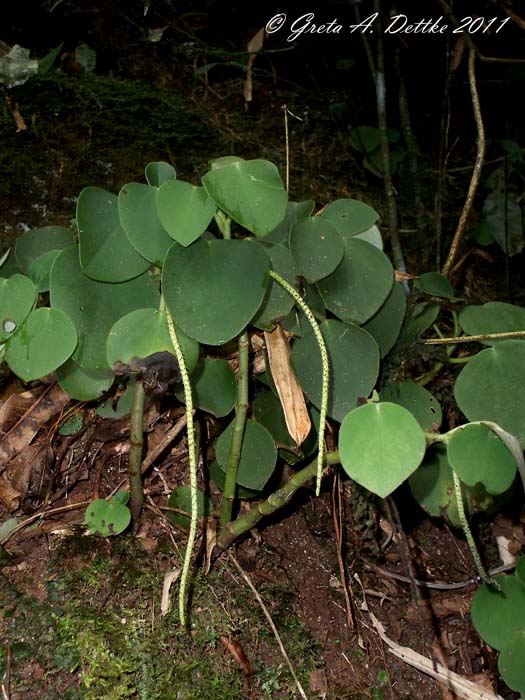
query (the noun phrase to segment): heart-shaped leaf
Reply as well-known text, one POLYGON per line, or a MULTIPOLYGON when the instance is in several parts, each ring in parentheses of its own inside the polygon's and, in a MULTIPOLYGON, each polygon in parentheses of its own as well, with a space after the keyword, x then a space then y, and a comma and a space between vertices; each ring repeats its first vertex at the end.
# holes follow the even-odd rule
POLYGON ((133 279, 145 272, 150 265, 149 261, 137 253, 130 243, 121 224, 118 209, 118 199, 114 194, 97 187, 85 187, 80 194, 77 203, 77 220, 79 232, 80 256, 82 270, 89 277, 100 282, 121 282, 133 279))
POLYGON ((162 225, 157 212, 157 188, 137 183, 129 183, 120 190, 118 197, 118 210, 121 224, 133 248, 144 258, 157 266, 161 267, 168 249, 172 244, 172 240, 162 225))
MULTIPOLYGON (((428 515, 437 518, 447 519, 453 526, 460 527, 461 523, 458 511, 454 480, 452 470, 448 461, 446 446, 439 444, 434 444, 427 450, 423 462, 411 475, 408 480, 409 487, 414 498, 428 515)), ((461 482, 461 487, 463 503, 467 516, 480 510, 489 511, 494 508, 495 501, 493 496, 489 496, 481 484, 470 488, 461 482)))
POLYGON ((283 219, 286 212, 287 194, 276 166, 266 160, 240 160, 210 171, 201 179, 210 198, 237 223, 258 236, 264 236, 272 232, 283 219))
POLYGON ((469 421, 479 421, 488 420, 498 424, 506 431, 516 436, 522 447, 525 447, 525 374, 523 370, 525 366, 525 343, 518 340, 504 340, 478 353, 463 369, 457 379, 454 390, 454 394, 459 407, 469 421))
POLYGON ((402 406, 411 412, 425 431, 431 431, 435 432, 440 426, 442 421, 442 410, 440 404, 430 392, 423 387, 410 380, 402 382, 392 382, 387 384, 380 394, 381 401, 391 402, 402 406))
POLYGON ((345 253, 342 261, 333 273, 318 282, 317 287, 327 308, 343 321, 352 322, 359 324, 366 322, 378 311, 387 298, 392 288, 394 278, 392 266, 386 255, 374 246, 362 240, 351 238, 345 241, 345 253))
POLYGON ((207 228, 216 211, 216 204, 207 196, 205 189, 180 180, 167 180, 159 189, 157 195, 157 206, 159 218, 162 225, 171 237, 183 246, 187 246, 200 237, 207 228))
POLYGON ((23 233, 17 241, 15 248, 16 259, 21 269, 27 274, 31 264, 39 258, 49 252, 65 249, 74 243, 74 238, 71 230, 61 226, 47 226, 28 231, 23 233))
MULTIPOLYGON (((272 436, 264 426, 252 420, 247 420, 243 440, 237 478, 237 483, 249 489, 256 490, 262 490, 275 469, 277 457, 277 450, 272 436)), ((222 470, 226 471, 234 422, 232 421, 219 437, 216 446, 216 457, 222 470)))
POLYGON ((0 343, 3 343, 16 333, 16 331, 20 328, 34 306, 36 299, 36 288, 32 281, 26 276, 19 274, 15 274, 7 279, 0 277, 0 343))
POLYGON ((378 221, 379 217, 376 211, 362 201, 351 199, 338 199, 327 205, 322 211, 320 216, 329 221, 334 225, 339 234, 346 238, 352 237, 369 229, 378 221))
MULTIPOLYGON (((274 280, 270 278, 264 300, 259 309, 252 320, 252 324, 258 328, 266 330, 274 329, 277 320, 287 315, 296 303, 289 293, 279 284, 274 280)), ((286 247, 267 243, 258 239, 252 239, 252 243, 262 248, 270 260, 273 271, 294 287, 296 282, 297 269, 290 252, 286 247)))
POLYGON ((200 239, 187 248, 174 244, 168 252, 163 270, 162 283, 164 296, 168 307, 177 325, 192 338, 205 344, 218 345, 226 342, 241 333, 260 307, 266 292, 270 262, 268 257, 261 248, 248 241, 232 240, 200 239))
POLYGON ((333 272, 342 260, 344 252, 344 245, 343 240, 333 225, 327 220, 320 217, 309 217, 293 224, 290 229, 289 240, 290 251, 301 273, 309 283, 313 283, 327 276, 333 272))
MULTIPOLYGON (((320 327, 326 343, 330 366, 330 374, 328 415, 338 421, 342 421, 348 412, 356 408, 359 399, 368 397, 376 382, 379 370, 379 350, 373 338, 367 332, 356 326, 335 320, 321 322, 320 327)), ((294 343, 291 358, 292 367, 306 395, 315 406, 320 407, 322 388, 322 369, 319 349, 314 335, 311 331, 294 343)))
POLYGON ((372 335, 378 344, 381 352, 381 356, 385 357, 395 345, 401 331, 406 310, 406 296, 401 285, 395 281, 386 300, 380 308, 362 327, 372 335))
POLYGON ((470 486, 481 482, 489 494, 500 494, 506 491, 511 485, 515 478, 517 466, 514 458, 510 451, 489 424, 480 422, 468 424, 455 429, 448 434, 448 459, 451 466, 463 482, 470 486))
MULTIPOLYGON (((193 373, 191 379, 194 406, 203 410, 217 417, 227 416, 235 405, 237 394, 237 387, 234 373, 229 363, 223 359, 206 358, 203 362, 193 373)), ((184 401, 184 392, 179 390, 176 394, 180 401, 184 401)))
MULTIPOLYGON (((183 485, 176 488, 172 491, 168 501, 168 507, 184 512, 167 511, 167 515, 170 520, 181 527, 185 528, 189 527, 191 510, 191 487, 188 485, 183 485)), ((197 517, 209 517, 213 510, 213 503, 209 497, 201 491, 197 489, 197 517)))
MULTIPOLYGON (((156 353, 167 352, 174 354, 173 346, 168 330, 166 314, 151 308, 133 310, 121 318, 112 326, 107 339, 107 360, 110 367, 114 367, 116 362, 127 364, 134 358, 144 358, 156 353)), ((178 340, 182 350, 188 372, 191 373, 196 366, 199 358, 199 345, 179 329, 176 329, 178 340)))
POLYGON ((284 219, 280 222, 272 232, 265 236, 265 242, 274 243, 288 247, 290 229, 293 224, 301 219, 310 217, 315 207, 315 202, 312 200, 306 200, 301 202, 292 202, 288 201, 284 219))
MULTIPOLYGON (((525 587, 519 575, 514 576, 498 576, 494 578, 502 590, 498 591, 495 587, 484 584, 477 591, 472 602, 471 609, 472 621, 478 633, 490 646, 501 651, 498 663, 500 673, 509 687, 523 694, 525 693, 525 669, 522 661, 525 656, 525 587)), ((521 569, 523 559, 518 560, 521 569)))
POLYGON ((176 178, 176 172, 172 165, 162 161, 157 162, 152 162, 147 165, 145 169, 145 176, 149 185, 153 187, 159 187, 166 181, 176 178))
POLYGON ((107 500, 99 499, 92 501, 86 510, 85 518, 87 527, 93 534, 105 537, 117 535, 124 531, 129 525, 131 521, 131 512, 118 496, 118 492, 112 499, 107 500))
MULTIPOLYGON (((500 302, 490 302, 482 306, 468 306, 459 314, 459 322, 464 331, 469 335, 478 335, 518 331, 525 331, 525 309, 512 304, 500 302)), ((502 342, 495 339, 488 339, 480 342, 486 345, 492 345, 502 342)))
POLYGON ((425 436, 420 426, 410 412, 398 405, 390 403, 370 403, 350 412, 342 422, 339 435, 339 452, 342 466, 350 477, 369 490, 383 498, 389 495, 415 471, 423 459, 426 448, 425 436))
POLYGON ((90 401, 98 398, 106 391, 110 388, 114 380, 114 372, 108 369, 96 370, 88 370, 81 367, 70 358, 56 370, 57 379, 63 390, 73 399, 80 401, 90 401))
POLYGON ((79 338, 79 343, 73 358, 83 369, 108 369, 106 357, 106 340, 110 330, 114 323, 129 312, 138 308, 151 307, 158 308, 160 297, 157 288, 147 273, 135 279, 117 284, 98 282, 86 276, 80 268, 77 246, 73 246, 59 253, 51 272, 50 283, 50 293, 52 305, 65 311, 75 324, 79 338))
POLYGON ((25 321, 19 333, 13 336, 7 343, 6 360, 11 370, 26 382, 44 377, 61 365, 72 355, 78 342, 76 329, 70 318, 61 309, 41 307, 31 312, 25 321))

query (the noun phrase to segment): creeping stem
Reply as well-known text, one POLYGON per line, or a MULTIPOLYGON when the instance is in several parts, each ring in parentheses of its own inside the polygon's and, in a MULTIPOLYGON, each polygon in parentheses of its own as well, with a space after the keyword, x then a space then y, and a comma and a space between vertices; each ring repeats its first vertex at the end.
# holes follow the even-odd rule
POLYGON ((198 512, 197 505, 197 458, 195 446, 192 393, 189 377, 181 348, 176 333, 172 316, 166 307, 167 323, 170 337, 178 363, 184 390, 186 412, 188 449, 190 476, 191 510, 191 519, 182 572, 179 595, 179 613, 181 625, 185 627, 185 596, 190 569, 192 552, 196 537, 198 512))
POLYGON ((319 428, 319 440, 317 466, 316 487, 316 495, 319 496, 320 492, 323 465, 324 445, 324 440, 326 425, 326 419, 328 399, 329 373, 329 362, 325 342, 317 322, 312 312, 294 287, 272 270, 270 270, 270 276, 291 295, 294 300, 304 313, 311 326, 316 338, 321 355, 322 367, 322 393, 319 428))

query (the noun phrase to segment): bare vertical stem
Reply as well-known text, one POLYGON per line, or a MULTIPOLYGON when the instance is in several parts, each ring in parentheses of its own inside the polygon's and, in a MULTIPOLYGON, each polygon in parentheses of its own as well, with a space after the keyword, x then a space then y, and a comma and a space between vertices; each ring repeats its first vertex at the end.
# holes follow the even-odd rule
POLYGON ((473 172, 467 196, 449 252, 448 256, 442 271, 443 275, 448 276, 456 258, 458 253, 468 218, 472 208, 473 201, 479 182, 485 154, 485 137, 484 128, 477 89, 475 73, 475 64, 476 52, 474 48, 471 48, 469 53, 468 68, 469 82, 474 113, 477 130, 477 154, 473 172))
POLYGON ((138 526, 138 520, 142 509, 144 498, 143 485, 141 471, 142 456, 144 443, 143 432, 143 418, 145 399, 145 391, 142 381, 137 380, 135 384, 130 417, 130 446, 128 460, 128 473, 130 488, 130 509, 133 520, 133 526, 135 530, 138 526))
MULTIPOLYGON (((374 76, 375 83, 378 118, 378 124, 381 146, 383 178, 387 203, 389 236, 394 264, 399 271, 406 272, 406 268, 399 237, 398 226, 398 214, 397 205, 390 167, 390 150, 387 131, 388 126, 386 107, 385 65, 383 37, 381 23, 381 0, 374 0, 374 10, 378 12, 377 51, 377 70, 374 76)), ((409 287, 405 286, 407 292, 409 287)))
POLYGON ((237 378, 237 399, 235 416, 225 477, 224 487, 221 501, 220 524, 222 528, 231 521, 237 481, 237 477, 247 416, 248 406, 249 352, 249 340, 248 335, 245 331, 239 338, 239 366, 237 378))

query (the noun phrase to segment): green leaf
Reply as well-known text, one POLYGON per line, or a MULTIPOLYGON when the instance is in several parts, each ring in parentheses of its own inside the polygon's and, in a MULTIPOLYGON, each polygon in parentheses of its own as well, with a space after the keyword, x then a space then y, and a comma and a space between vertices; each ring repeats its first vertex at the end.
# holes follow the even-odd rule
POLYGON ((94 370, 90 370, 80 367, 73 359, 69 359, 56 370, 58 382, 64 391, 73 399, 80 401, 90 401, 98 398, 106 391, 110 388, 114 380, 114 374, 110 369, 94 370))
POLYGON ((137 277, 147 270, 150 263, 135 251, 130 243, 121 224, 118 209, 118 199, 114 194, 97 187, 85 187, 80 194, 77 203, 77 220, 79 232, 80 260, 83 272, 92 279, 102 282, 123 282, 137 277))
POLYGON ((265 242, 288 246, 290 227, 296 222, 304 218, 310 217, 315 207, 315 202, 312 200, 306 200, 298 203, 288 201, 285 217, 276 227, 272 232, 265 236, 265 242))
POLYGON ((502 440, 498 436, 487 423, 471 423, 455 429, 449 433, 448 450, 448 459, 451 466, 463 482, 470 486, 481 482, 489 494, 500 494, 506 491, 513 483, 516 473, 517 466, 513 456, 502 440))
POLYGON ((23 233, 17 241, 15 248, 16 257, 18 264, 23 271, 27 273, 30 265, 43 255, 52 251, 62 250, 68 247, 74 243, 74 239, 72 231, 62 226, 48 226, 37 228, 23 233))
POLYGON ((207 228, 216 211, 216 205, 207 195, 205 189, 180 180, 167 180, 159 189, 157 195, 157 210, 161 222, 171 238, 184 246, 188 246, 199 237, 207 228))
MULTIPOLYGON (((202 364, 192 373, 191 382, 194 407, 199 408, 219 418, 227 415, 235 406, 237 395, 237 387, 234 373, 229 363, 223 359, 205 358, 202 364)), ((184 401, 184 392, 180 390, 176 392, 178 400, 184 401)))
POLYGON ((92 501, 86 510, 85 518, 87 527, 93 534, 105 537, 117 535, 124 531, 131 522, 131 511, 120 500, 115 493, 114 499, 105 500, 99 499, 92 501))
MULTIPOLYGON (((173 522, 183 528, 189 527, 191 510, 191 488, 188 484, 176 488, 172 491, 168 501, 168 507, 177 509, 185 513, 180 513, 167 511, 168 518, 173 522), (188 512, 188 515, 183 514, 188 512)), ((209 497, 201 491, 197 489, 197 513, 198 517, 209 517, 213 511, 213 503, 209 497)))
POLYGON ((349 140, 352 147, 362 153, 366 154, 372 152, 380 147, 380 136, 378 128, 364 125, 350 129, 349 136, 349 140))
POLYGON ((394 346, 399 336, 403 323, 406 311, 406 296, 400 283, 394 282, 391 290, 386 300, 380 308, 362 327, 372 335, 378 344, 381 352, 381 356, 385 357, 394 346))
POLYGON ((77 246, 72 246, 59 254, 51 271, 50 284, 50 295, 52 305, 65 311, 75 324, 79 338, 79 342, 73 358, 83 369, 108 369, 106 357, 106 340, 110 330, 114 323, 129 312, 138 308, 151 307, 158 307, 160 296, 158 290, 147 273, 135 279, 117 284, 98 282, 85 275, 80 267, 77 246))
POLYGON ((369 229, 361 233, 355 235, 355 238, 365 241, 376 247, 380 250, 383 250, 383 242, 381 234, 377 226, 375 225, 369 229))
POLYGON ((238 161, 210 171, 201 179, 210 198, 237 223, 258 236, 264 236, 272 232, 284 218, 286 213, 287 197, 281 178, 275 165, 265 160, 251 160, 247 161, 238 161))
POLYGON ((415 305, 409 309, 404 321, 398 341, 397 345, 405 349, 417 341, 421 336, 435 321, 439 313, 440 307, 436 302, 424 302, 415 305))
POLYGON ((495 579, 501 587, 501 592, 486 584, 482 584, 474 596, 471 607, 472 621, 477 632, 490 646, 498 650, 504 649, 511 641, 512 633, 519 631, 525 634, 525 587, 517 576, 496 576, 495 579))
POLYGON ((320 217, 309 217, 293 224, 290 230, 289 239, 290 251, 301 273, 309 283, 313 283, 327 276, 333 272, 342 260, 344 253, 344 243, 334 226, 327 220, 320 217))
MULTIPOLYGON (((467 335, 478 335, 519 331, 525 332, 525 309, 511 304, 500 302, 490 302, 482 306, 468 306, 459 314, 459 323, 467 335)), ((486 345, 492 346, 503 341, 494 339, 479 341, 486 345)))
POLYGON ((454 395, 459 407, 469 421, 493 421, 505 430, 518 438, 522 448, 525 447, 525 375, 523 369, 525 365, 525 343, 518 340, 505 340, 480 352, 463 368, 456 381, 454 395))
POLYGON ((402 407, 391 403, 369 403, 348 414, 341 424, 339 439, 339 452, 342 466, 350 477, 369 490, 383 498, 391 493, 417 469, 425 454, 426 444, 424 433, 411 413, 402 407))
POLYGON ((60 435, 70 436, 75 434, 82 428, 83 422, 82 416, 80 413, 76 413, 69 419, 63 422, 60 426, 58 431, 60 435))
POLYGON ((486 197, 483 208, 484 219, 488 224, 495 239, 506 254, 511 257, 519 253, 523 250, 525 243, 523 235, 523 223, 521 206, 516 194, 511 191, 505 191, 505 186, 503 182, 486 197))
POLYGON ((430 392, 423 387, 410 380, 402 382, 393 382, 385 386, 380 395, 381 401, 390 402, 403 406, 412 413, 424 431, 431 431, 435 432, 440 427, 442 420, 442 410, 440 404, 430 392))
MULTIPOLYGON (((259 423, 249 419, 246 425, 242 446, 237 479, 238 484, 252 490, 259 491, 263 489, 275 469, 277 457, 277 450, 273 438, 267 429, 259 423)), ((216 446, 216 457, 222 470, 225 471, 227 467, 234 421, 232 421, 219 437, 216 446)))
MULTIPOLYGON (((359 400, 369 396, 377 380, 379 369, 379 350, 375 341, 367 332, 358 327, 335 320, 329 320, 318 324, 326 343, 330 366, 330 373, 328 415, 338 421, 342 421, 348 412, 356 408, 359 400)), ((314 335, 312 330, 294 343, 291 356, 292 367, 306 395, 315 406, 320 407, 322 388, 322 371, 319 349, 314 335)))
POLYGON ((53 265, 61 250, 53 250, 44 254, 32 262, 27 269, 27 273, 37 288, 38 293, 41 293, 49 291, 49 286, 50 272, 53 265))
POLYGON ((66 313, 57 308, 47 308, 41 307, 30 313, 19 332, 8 341, 6 352, 6 361, 13 372, 26 382, 42 378, 59 367, 72 355, 78 342, 76 329, 73 323, 66 313))
POLYGON ((10 249, 0 256, 0 278, 8 278, 14 275, 22 272, 16 260, 14 249, 10 249))
POLYGON ((172 165, 166 162, 160 161, 158 162, 152 162, 147 165, 145 169, 145 176, 149 185, 153 187, 159 187, 166 181, 176 178, 176 172, 172 165))
MULTIPOLYGON (((225 474, 222 470, 217 460, 213 460, 209 467, 210 476, 213 480, 218 488, 222 491, 224 490, 225 474)), ((243 486, 236 485, 235 494, 236 498, 247 500, 258 497, 260 497, 260 493, 261 492, 241 487, 243 486)))
POLYGON ((345 241, 345 254, 342 261, 333 274, 317 282, 317 287, 327 308, 343 321, 361 324, 370 319, 380 308, 387 298, 391 291, 394 279, 392 265, 384 253, 367 242, 353 238, 345 241))
POLYGON ((252 319, 263 301, 266 292, 270 262, 268 257, 261 248, 248 241, 232 240, 200 239, 187 248, 174 244, 168 252, 163 270, 162 283, 166 303, 177 325, 191 337, 200 342, 212 345, 222 344, 240 334, 252 319))
MULTIPOLYGON (((133 310, 119 319, 110 329, 107 339, 107 361, 110 367, 114 367, 117 361, 128 365, 133 358, 144 358, 159 352, 166 351, 175 354, 168 330, 166 314, 152 308, 133 310)), ((191 373, 196 367, 199 356, 199 345, 176 327, 177 337, 182 350, 188 372, 191 373)))
MULTIPOLYGON (((252 324, 260 329, 269 330, 273 329, 277 320, 287 315, 296 303, 289 293, 271 277, 268 282, 267 290, 262 304, 252 320, 252 324)), ((261 246, 270 260, 272 269, 295 288, 297 269, 290 252, 285 246, 269 244, 264 241, 255 239, 251 241, 253 245, 261 246)))
POLYGON ((118 210, 121 224, 133 248, 144 258, 158 267, 162 266, 167 250, 172 244, 172 240, 162 225, 157 212, 157 188, 137 183, 129 183, 120 190, 118 197, 118 210))
MULTIPOLYGON (((428 448, 422 463, 414 473, 409 477, 408 482, 412 494, 414 498, 428 515, 438 518, 445 518, 454 526, 459 527, 461 524, 458 511, 452 470, 448 461, 446 446, 439 444, 435 444, 428 448)), ((468 487, 462 483, 461 488, 464 506, 467 516, 478 510, 491 510, 494 504, 494 498, 489 496, 481 484, 478 484, 474 487, 468 487)))
POLYGON ((4 342, 13 336, 19 329, 31 311, 36 301, 36 289, 32 281, 26 276, 19 274, 14 274, 11 278, 0 278, 0 343, 4 342))
POLYGON ((262 391, 253 402, 253 414, 255 419, 265 427, 266 427, 279 447, 285 446, 293 448, 297 445, 288 431, 283 410, 279 400, 272 391, 262 391))
POLYGON ((421 291, 427 294, 443 298, 454 299, 454 291, 447 277, 436 272, 429 272, 421 275, 415 282, 414 286, 421 291))
POLYGON ((368 205, 358 200, 348 199, 335 200, 326 206, 321 212, 320 216, 332 223, 340 235, 347 239, 352 237, 369 229, 378 221, 379 217, 378 213, 368 205))
POLYGON ((498 667, 501 675, 509 687, 514 690, 520 692, 523 698, 525 691, 525 671, 523 663, 525 656, 525 628, 520 628, 509 635, 508 641, 506 645, 502 650, 498 660, 498 667))

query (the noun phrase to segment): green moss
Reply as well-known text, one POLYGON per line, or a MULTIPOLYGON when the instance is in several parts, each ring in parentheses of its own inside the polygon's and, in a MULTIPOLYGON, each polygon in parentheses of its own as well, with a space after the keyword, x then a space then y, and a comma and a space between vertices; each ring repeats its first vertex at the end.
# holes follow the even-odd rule
MULTIPOLYGON (((234 639, 242 646, 255 671, 249 683, 254 698, 269 699, 277 689, 281 700, 296 697, 296 689, 262 612, 245 586, 236 584, 225 568, 218 567, 208 577, 198 572, 192 581, 190 622, 191 634, 180 628, 176 607, 164 617, 160 616, 160 602, 164 573, 180 563, 164 542, 153 557, 146 554, 131 536, 115 538, 111 543, 91 536, 68 540, 57 552, 49 572, 47 602, 40 603, 9 588, 6 578, 0 578, 0 595, 4 603, 3 616, 0 620, 0 648, 12 645, 12 688, 22 696, 53 700, 59 695, 64 700, 120 700, 125 697, 140 700, 201 700, 234 700, 246 697, 247 678, 220 640, 221 634, 234 639), (23 669, 36 663, 43 668, 41 677, 24 676, 23 669)), ((317 649, 292 611, 288 592, 277 586, 263 585, 259 589, 270 608, 288 653, 304 686, 308 688, 309 674, 317 667, 317 649)))
POLYGON ((9 175, 0 181, 0 195, 23 197, 34 204, 37 199, 49 204, 65 195, 75 197, 84 185, 120 185, 132 178, 143 178, 143 167, 148 160, 175 159, 177 167, 187 173, 193 173, 197 164, 203 169, 218 140, 218 133, 204 122, 191 102, 169 90, 160 90, 150 83, 138 81, 123 81, 112 77, 89 75, 73 77, 57 72, 31 80, 14 90, 20 111, 28 127, 25 132, 17 133, 12 117, 4 103, 0 110, 0 138, 2 142, 0 169, 9 175), (50 179, 50 169, 54 171, 50 179))

